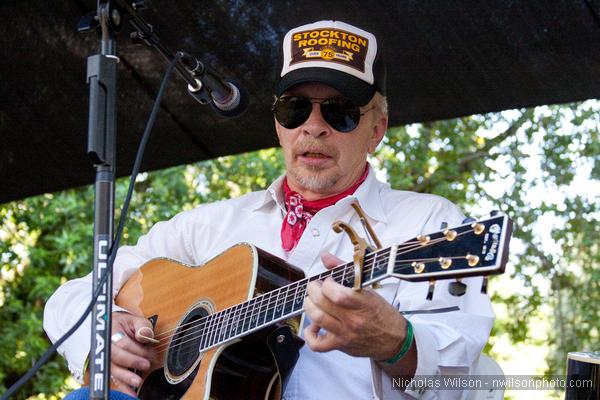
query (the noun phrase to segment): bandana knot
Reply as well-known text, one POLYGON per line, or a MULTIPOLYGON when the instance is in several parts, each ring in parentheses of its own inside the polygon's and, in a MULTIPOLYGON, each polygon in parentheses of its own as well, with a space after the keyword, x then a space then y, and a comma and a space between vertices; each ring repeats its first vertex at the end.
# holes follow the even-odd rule
POLYGON ((285 198, 285 204, 287 212, 283 221, 281 231, 282 248, 288 252, 294 249, 300 240, 304 231, 314 215, 322 209, 335 204, 340 200, 354 193, 359 186, 363 183, 368 174, 368 164, 363 174, 359 180, 352 186, 342 193, 322 199, 312 201, 308 201, 300 194, 292 190, 289 186, 286 177, 284 180, 283 187, 285 198))

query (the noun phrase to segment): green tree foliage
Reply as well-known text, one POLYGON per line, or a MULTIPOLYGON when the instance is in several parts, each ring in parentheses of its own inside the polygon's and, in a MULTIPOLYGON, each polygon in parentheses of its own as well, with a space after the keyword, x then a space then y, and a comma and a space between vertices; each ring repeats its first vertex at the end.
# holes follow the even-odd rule
POLYGON ((600 302, 600 250, 598 245, 600 206, 600 105, 594 101, 578 104, 543 107, 449 120, 391 129, 386 138, 386 145, 378 152, 376 159, 387 172, 391 186, 442 195, 456 202, 475 216, 496 209, 506 211, 516 222, 512 260, 514 287, 495 292, 493 300, 506 305, 511 317, 497 322, 494 328, 498 334, 507 333, 513 343, 529 341, 531 317, 551 310, 549 317, 552 326, 543 345, 550 349, 546 374, 564 374, 567 352, 598 350, 600 327, 597 306, 600 302))
MULTIPOLYGON (((592 349, 598 342, 599 330, 596 305, 600 303, 598 198, 600 179, 599 103, 585 103, 514 111, 406 126, 390 129, 384 143, 370 161, 382 170, 393 187, 442 195, 461 205, 469 214, 480 215, 492 209, 500 209, 510 214, 516 222, 510 272, 514 287, 495 292, 493 299, 510 309, 510 317, 496 322, 495 334, 509 335, 513 343, 528 342, 530 335, 529 316, 549 313, 552 327, 543 346, 549 346, 548 373, 563 373, 566 352, 592 349)), ((0 319, 0 393, 29 368, 49 344, 41 327, 43 306, 53 291, 66 280, 89 273, 91 263, 90 253, 93 188, 85 187, 0 205, 0 319)), ((140 175, 136 183, 136 190, 122 243, 133 243, 156 222, 206 202, 237 196, 250 191, 264 188, 283 171, 282 154, 276 148, 140 175)), ((58 355, 14 398, 54 398, 68 390, 67 369, 58 355)), ((128 182, 123 180, 117 184, 117 204, 122 204, 128 182)))
MULTIPOLYGON (((0 282, 0 342, 0 393, 2 393, 32 366, 50 344, 42 330, 43 306, 59 285, 70 279, 88 274, 91 268, 91 255, 93 207, 93 187, 86 187, 22 200, 1 205, 0 248, 1 273, 0 282)), ((170 218, 183 209, 190 209, 203 203, 236 196, 265 187, 283 171, 283 161, 279 151, 272 149, 233 157, 220 158, 213 161, 142 174, 136 180, 136 191, 130 207, 129 219, 123 234, 122 244, 132 244, 156 222, 170 218)), ((73 382, 64 383, 68 373, 64 362, 58 355, 41 370, 31 382, 21 390, 15 398, 22 399, 38 393, 47 394, 56 393, 55 397, 61 397, 73 382)), ((116 204, 122 204, 127 191, 128 180, 122 178, 116 186, 116 204)))

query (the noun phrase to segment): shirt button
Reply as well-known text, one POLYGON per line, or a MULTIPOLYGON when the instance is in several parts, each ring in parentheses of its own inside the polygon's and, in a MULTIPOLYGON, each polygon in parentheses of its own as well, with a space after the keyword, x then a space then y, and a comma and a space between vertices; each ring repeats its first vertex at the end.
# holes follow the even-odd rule
POLYGON ((317 237, 321 234, 320 233, 318 229, 312 229, 312 233, 313 237, 317 237))

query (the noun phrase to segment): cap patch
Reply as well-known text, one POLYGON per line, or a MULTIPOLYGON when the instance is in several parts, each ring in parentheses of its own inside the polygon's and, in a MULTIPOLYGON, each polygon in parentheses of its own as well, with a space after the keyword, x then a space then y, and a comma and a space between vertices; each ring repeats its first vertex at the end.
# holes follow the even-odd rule
POLYGON ((293 34, 291 42, 291 55, 290 66, 301 62, 321 60, 343 64, 364 73, 365 71, 365 61, 369 46, 369 40, 362 36, 341 29, 331 28, 300 31, 293 34))
POLYGON ((299 84, 313 82, 329 85, 357 104, 364 105, 372 98, 376 90, 385 95, 385 65, 379 56, 377 39, 373 34, 357 27, 340 21, 325 20, 293 28, 286 33, 282 43, 283 63, 275 95, 279 96, 292 87, 299 84))

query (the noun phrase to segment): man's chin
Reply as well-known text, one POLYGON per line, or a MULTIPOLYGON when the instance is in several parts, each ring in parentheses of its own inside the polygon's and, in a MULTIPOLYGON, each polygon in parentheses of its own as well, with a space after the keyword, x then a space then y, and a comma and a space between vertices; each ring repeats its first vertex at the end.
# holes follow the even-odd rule
POLYGON ((330 172, 331 171, 317 170, 312 170, 296 171, 292 174, 296 181, 304 188, 317 193, 323 192, 326 193, 336 184, 340 177, 330 172))

